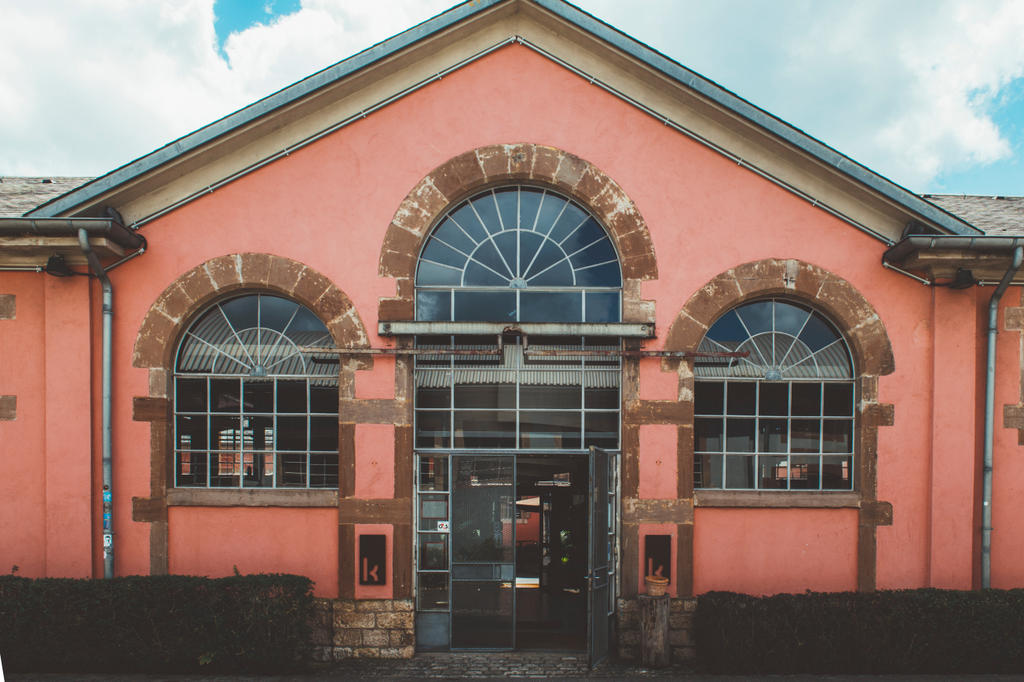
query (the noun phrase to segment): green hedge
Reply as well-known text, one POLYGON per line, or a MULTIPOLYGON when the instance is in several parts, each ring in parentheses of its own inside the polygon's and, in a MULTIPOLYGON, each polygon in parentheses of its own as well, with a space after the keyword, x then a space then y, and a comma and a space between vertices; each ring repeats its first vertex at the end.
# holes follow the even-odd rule
POLYGON ((58 579, 32 579, 0 575, 0 651, 6 671, 137 672, 234 672, 295 670, 306 665, 310 640, 309 626, 313 612, 312 583, 308 578, 291 575, 254 575, 212 579, 183 576, 139 576, 100 580, 58 579))
POLYGON ((699 598, 695 620, 695 635, 698 659, 705 671, 720 673, 1024 673, 1024 590, 963 591, 924 589, 865 593, 782 595, 760 598, 725 592, 706 593, 699 598))

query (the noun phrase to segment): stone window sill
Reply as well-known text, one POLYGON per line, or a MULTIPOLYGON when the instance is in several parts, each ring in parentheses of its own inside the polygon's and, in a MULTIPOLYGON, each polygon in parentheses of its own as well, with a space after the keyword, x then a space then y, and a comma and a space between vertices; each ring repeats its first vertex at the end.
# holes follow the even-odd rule
POLYGON ((167 494, 167 506, 249 507, 338 507, 338 490, 304 489, 201 489, 178 488, 169 490, 167 494))
POLYGON ((855 491, 823 492, 819 491, 794 492, 790 491, 744 491, 722 490, 695 490, 694 495, 694 506, 709 508, 858 508, 862 505, 860 495, 855 491))

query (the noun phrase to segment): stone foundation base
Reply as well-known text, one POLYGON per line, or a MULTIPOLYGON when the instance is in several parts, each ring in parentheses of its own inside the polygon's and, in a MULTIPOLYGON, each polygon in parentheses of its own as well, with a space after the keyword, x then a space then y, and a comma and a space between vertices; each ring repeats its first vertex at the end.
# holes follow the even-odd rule
MULTIPOLYGON (((669 644, 671 648, 671 660, 672 664, 690 663, 696 658, 696 650, 693 635, 693 619, 698 599, 690 597, 671 600, 669 618, 669 644)), ((617 620, 617 654, 620 659, 627 661, 640 661, 640 603, 634 599, 620 599, 618 603, 617 620)))
POLYGON ((412 600, 368 600, 316 599, 314 621, 312 625, 313 655, 316 661, 328 662, 354 658, 381 658, 386 659, 411 658, 414 654, 414 608, 412 600))

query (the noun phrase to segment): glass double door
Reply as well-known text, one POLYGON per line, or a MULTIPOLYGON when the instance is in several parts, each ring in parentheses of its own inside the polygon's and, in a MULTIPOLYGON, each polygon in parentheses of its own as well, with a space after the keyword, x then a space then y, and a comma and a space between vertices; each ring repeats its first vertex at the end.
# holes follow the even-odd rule
POLYGON ((475 455, 452 455, 450 465, 450 647, 454 649, 528 649, 589 650, 595 662, 606 655, 608 642, 610 531, 609 463, 608 454, 595 448, 589 455, 475 455))

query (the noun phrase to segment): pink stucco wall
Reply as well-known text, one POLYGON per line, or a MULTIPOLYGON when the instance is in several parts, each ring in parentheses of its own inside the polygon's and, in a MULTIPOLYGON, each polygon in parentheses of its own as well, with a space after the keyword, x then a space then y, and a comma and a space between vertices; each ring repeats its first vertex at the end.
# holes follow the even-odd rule
MULTIPOLYGON (((132 421, 132 397, 148 395, 148 372, 131 367, 131 352, 142 319, 161 291, 185 271, 213 257, 243 251, 267 252, 297 260, 328 276, 352 300, 373 346, 388 343, 376 335, 377 299, 395 294, 395 282, 376 276, 381 242, 397 206, 416 183, 439 164, 467 150, 494 143, 530 142, 558 147, 586 159, 613 178, 635 203, 650 229, 659 264, 659 280, 644 283, 641 297, 656 301, 657 346, 685 301, 708 280, 740 263, 766 258, 793 258, 820 266, 847 280, 874 306, 892 341, 897 370, 880 381, 880 401, 896 404, 895 425, 879 429, 878 498, 893 503, 894 525, 878 529, 878 586, 971 586, 976 524, 972 492, 976 482, 979 330, 961 321, 975 319, 978 295, 970 292, 933 291, 878 265, 884 245, 670 129, 522 46, 504 48, 350 126, 144 226, 148 252, 112 272, 115 288, 115 499, 119 575, 149 571, 149 527, 131 520, 131 498, 149 496, 149 424, 132 421)), ((37 343, 67 323, 49 317, 56 306, 81 324, 85 291, 52 292, 71 283, 43 281, 42 275, 0 273, 0 292, 18 292, 19 319, 0 323, 0 393, 19 394, 19 420, 0 424, 5 461, 13 462, 0 484, 5 499, 19 499, 19 523, 10 523, 12 504, 1 507, 9 518, 0 524, 0 561, 20 563, 25 574, 82 573, 100 553, 98 533, 83 544, 83 528, 50 529, 48 518, 95 525, 96 503, 80 461, 82 444, 94 440, 79 408, 89 383, 74 369, 78 360, 37 343), (52 417, 73 406, 80 414, 51 432, 52 417), (67 439, 75 433, 74 444, 51 444, 51 433, 67 439), (55 380, 49 364, 71 374, 55 380)), ((754 592, 850 589, 856 585, 856 510, 697 509, 695 530, 695 588, 754 592)), ((337 593, 337 514, 336 510, 171 508, 169 554, 172 571, 216 575, 242 571, 288 570, 312 575, 321 594, 337 593)), ((1024 487, 1024 466, 1014 432, 998 429, 994 575, 1000 585, 1024 584, 1024 572, 1016 560, 1024 550, 1024 528, 1011 505, 1024 487)), ((361 497, 391 497, 394 491, 392 425, 360 425, 357 429, 356 489, 361 497)), ((674 496, 675 434, 671 427, 641 429, 640 492, 643 497, 674 496)), ((998 404, 1017 402, 1020 389, 1016 335, 1002 334, 998 404)), ((394 397, 394 362, 377 358, 373 370, 356 372, 356 398, 394 397)), ((677 379, 647 360, 641 364, 641 398, 676 399, 677 379)), ((98 344, 97 329, 72 329, 76 355, 79 344, 98 344)), ((98 430, 99 409, 92 409, 92 432, 98 430)))

